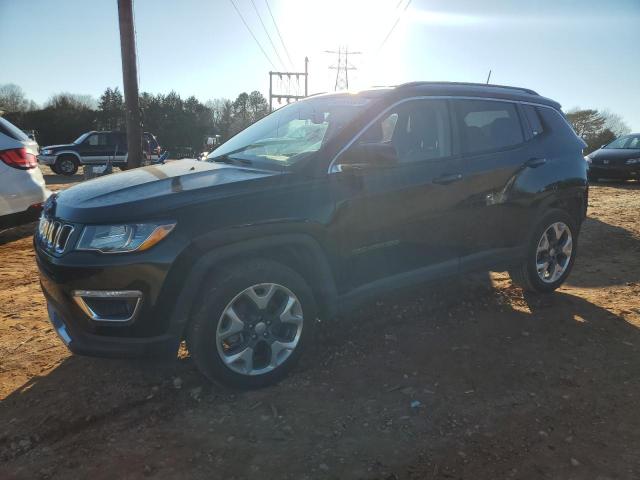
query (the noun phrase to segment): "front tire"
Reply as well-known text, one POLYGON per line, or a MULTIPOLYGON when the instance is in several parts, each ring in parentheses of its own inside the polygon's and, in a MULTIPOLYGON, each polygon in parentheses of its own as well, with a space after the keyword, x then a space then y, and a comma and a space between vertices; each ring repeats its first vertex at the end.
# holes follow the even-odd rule
POLYGON ((554 291, 566 280, 572 268, 577 252, 578 228, 572 217, 566 212, 562 210, 552 210, 539 221, 527 244, 524 262, 509 271, 512 281, 526 291, 545 293, 554 291))
POLYGON ((290 268, 271 260, 259 259, 254 261, 228 264, 211 276, 200 295, 201 305, 189 324, 186 338, 188 349, 200 371, 211 380, 242 389, 259 388, 275 383, 287 375, 294 366, 311 338, 316 316, 316 305, 311 289, 302 277, 290 268))
POLYGON ((67 176, 71 176, 75 174, 78 170, 79 166, 79 162, 74 156, 68 155, 64 155, 59 157, 58 157, 54 165, 55 169, 54 171, 58 174, 61 174, 67 176))

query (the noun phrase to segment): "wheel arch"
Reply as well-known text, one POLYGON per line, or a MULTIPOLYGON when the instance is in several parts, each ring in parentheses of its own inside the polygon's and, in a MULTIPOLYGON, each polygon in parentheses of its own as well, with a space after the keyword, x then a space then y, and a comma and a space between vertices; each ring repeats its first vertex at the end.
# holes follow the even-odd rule
POLYGON ((54 154, 55 158, 54 163, 58 160, 59 157, 66 156, 74 156, 80 165, 81 163, 82 165, 82 159, 80 155, 76 152, 72 150, 62 150, 64 151, 56 152, 54 154))
POLYGON ((255 258, 266 258, 283 264, 296 271, 307 281, 315 297, 320 316, 329 317, 335 315, 337 295, 335 279, 324 250, 314 238, 307 234, 282 234, 243 241, 218 247, 204 253, 194 255, 177 271, 186 272, 186 279, 182 284, 170 318, 170 324, 182 338, 204 283, 214 270, 237 261, 255 258))

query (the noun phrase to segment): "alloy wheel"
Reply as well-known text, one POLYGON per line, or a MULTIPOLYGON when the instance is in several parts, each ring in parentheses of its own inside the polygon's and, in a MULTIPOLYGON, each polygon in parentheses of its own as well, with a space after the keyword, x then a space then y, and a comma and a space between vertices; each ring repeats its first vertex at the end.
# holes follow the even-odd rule
POLYGON ((552 283, 558 280, 568 268, 573 251, 573 241, 571 231, 565 223, 561 222, 555 222, 544 231, 538 243, 536 254, 536 267, 539 278, 546 283, 552 283))
POLYGON ((283 364, 293 352, 299 343, 304 320, 301 303, 295 294, 284 286, 272 283, 261 283, 247 288, 234 297, 226 306, 219 320, 216 332, 216 345, 219 356, 227 367, 238 374, 255 376, 267 373, 283 364))
POLYGON ((59 169, 62 173, 67 174, 69 174, 73 172, 75 168, 75 165, 73 161, 69 159, 63 159, 65 158, 61 159, 59 165, 59 169))

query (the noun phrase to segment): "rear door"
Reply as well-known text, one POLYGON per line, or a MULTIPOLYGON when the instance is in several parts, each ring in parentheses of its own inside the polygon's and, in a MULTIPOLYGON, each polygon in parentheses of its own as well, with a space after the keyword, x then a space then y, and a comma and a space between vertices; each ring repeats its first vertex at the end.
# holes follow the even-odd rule
POLYGON ((336 232, 341 253, 348 268, 352 288, 392 276, 420 271, 421 277, 457 272, 459 252, 458 235, 460 225, 457 210, 465 196, 462 178, 462 161, 453 148, 449 110, 446 100, 417 99, 404 102, 388 110, 355 141, 365 143, 390 143, 396 150, 399 160, 397 165, 380 168, 364 168, 360 171, 346 170, 332 175, 336 194, 337 216, 336 232))
MULTIPOLYGON (((462 210, 465 218, 465 226, 461 241, 461 268, 466 269, 490 267, 502 261, 508 262, 511 256, 516 256, 522 229, 527 226, 529 212, 525 207, 515 201, 513 188, 518 174, 530 164, 535 168, 535 158, 528 146, 519 105, 514 102, 483 99, 456 99, 451 102, 464 164, 464 173, 469 195, 462 210)), ((538 159, 543 164, 545 159, 538 159)))

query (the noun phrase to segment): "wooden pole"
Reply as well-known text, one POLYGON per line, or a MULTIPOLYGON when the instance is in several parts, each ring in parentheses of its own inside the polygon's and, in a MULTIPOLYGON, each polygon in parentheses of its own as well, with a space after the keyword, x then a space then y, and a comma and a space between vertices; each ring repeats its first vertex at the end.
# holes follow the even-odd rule
POLYGON ((308 57, 305 57, 305 97, 309 96, 308 95, 308 61, 309 63, 308 57))
POLYGON ((122 64, 127 136, 128 158, 127 162, 129 168, 139 167, 142 163, 142 129, 139 105, 136 56, 132 0, 118 0, 118 9, 122 64))

